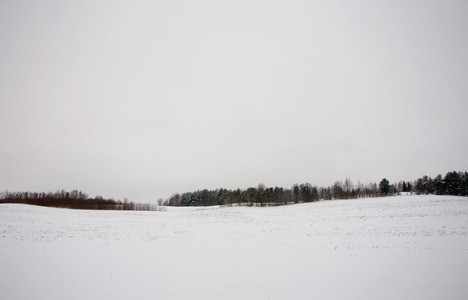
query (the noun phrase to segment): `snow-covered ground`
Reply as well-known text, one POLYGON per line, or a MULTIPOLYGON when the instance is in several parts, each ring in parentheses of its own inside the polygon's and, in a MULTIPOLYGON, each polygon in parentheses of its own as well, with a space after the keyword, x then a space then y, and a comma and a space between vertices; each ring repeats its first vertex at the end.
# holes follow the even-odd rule
POLYGON ((10 204, 0 205, 0 299, 299 299, 468 299, 468 198, 444 196, 401 196, 395 197, 332 201, 267 208, 243 207, 221 207, 198 209, 170 209, 160 212, 90 211, 71 210, 10 204))

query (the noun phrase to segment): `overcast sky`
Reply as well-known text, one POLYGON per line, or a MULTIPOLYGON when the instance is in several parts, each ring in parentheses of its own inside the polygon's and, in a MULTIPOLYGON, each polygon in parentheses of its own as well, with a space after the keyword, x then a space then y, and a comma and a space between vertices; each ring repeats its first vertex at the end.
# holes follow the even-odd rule
POLYGON ((169 197, 172 193, 223 187, 233 189, 259 185, 290 187, 294 183, 308 182, 318 186, 327 186, 349 177, 354 182, 379 182, 384 176, 392 182, 453 171, 468 171, 468 1, 255 1, 12 1, 2 0, 0 4, 0 190, 25 191, 83 190, 89 194, 143 202, 169 197))

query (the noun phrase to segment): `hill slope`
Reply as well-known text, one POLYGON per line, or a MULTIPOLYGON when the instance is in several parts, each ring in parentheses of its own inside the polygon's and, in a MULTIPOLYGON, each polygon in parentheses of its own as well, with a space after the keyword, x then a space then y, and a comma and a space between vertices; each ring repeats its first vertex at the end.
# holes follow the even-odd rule
POLYGON ((401 196, 395 197, 332 201, 267 208, 243 207, 171 208, 163 212, 82 211, 9 204, 0 205, 0 298, 50 299, 54 298, 81 299, 138 299, 332 299, 463 299, 468 293, 468 198, 444 196, 401 196))

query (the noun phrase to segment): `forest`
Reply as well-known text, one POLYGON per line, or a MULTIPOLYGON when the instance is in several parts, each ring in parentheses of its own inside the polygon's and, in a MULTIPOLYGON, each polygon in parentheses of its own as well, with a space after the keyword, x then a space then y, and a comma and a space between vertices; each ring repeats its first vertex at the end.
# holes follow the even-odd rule
POLYGON ((61 190, 54 193, 22 192, 0 192, 0 203, 19 203, 44 206, 75 209, 108 210, 127 210, 148 211, 163 210, 163 206, 207 206, 220 205, 273 206, 329 200, 352 199, 370 197, 380 197, 396 195, 402 193, 468 196, 468 172, 458 172, 454 171, 446 173, 444 177, 440 174, 433 178, 425 175, 413 182, 402 181, 391 184, 385 177, 378 183, 363 184, 359 182, 355 184, 347 177, 344 182, 338 181, 331 186, 321 187, 314 186, 309 183, 295 184, 290 188, 276 187, 267 187, 263 184, 245 189, 230 190, 222 188, 211 190, 205 189, 192 192, 175 193, 167 199, 159 199, 157 204, 144 204, 131 202, 127 199, 122 200, 106 199, 101 196, 89 198, 87 194, 76 190, 69 192, 61 190))

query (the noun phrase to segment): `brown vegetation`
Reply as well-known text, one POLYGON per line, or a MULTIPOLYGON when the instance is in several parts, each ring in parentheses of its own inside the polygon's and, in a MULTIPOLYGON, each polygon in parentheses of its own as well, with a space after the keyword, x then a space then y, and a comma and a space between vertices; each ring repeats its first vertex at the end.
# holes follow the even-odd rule
POLYGON ((0 194, 0 203, 18 203, 52 207, 75 209, 102 210, 121 210, 144 211, 152 211, 161 210, 161 207, 154 204, 144 204, 131 202, 126 199, 123 202, 118 200, 110 199, 105 199, 101 196, 97 196, 94 198, 88 198, 88 194, 75 190, 69 192, 62 190, 54 193, 23 192, 11 192, 5 191, 0 194))

